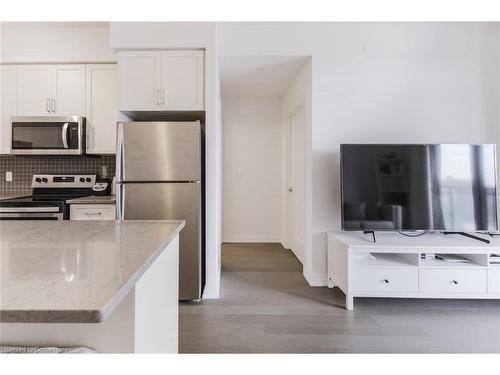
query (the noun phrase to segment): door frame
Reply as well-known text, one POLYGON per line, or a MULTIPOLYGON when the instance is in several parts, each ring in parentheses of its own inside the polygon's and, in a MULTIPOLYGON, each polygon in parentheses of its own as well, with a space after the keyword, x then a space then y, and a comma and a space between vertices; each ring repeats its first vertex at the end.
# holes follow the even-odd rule
MULTIPOLYGON (((291 177, 292 158, 291 135, 292 118, 301 110, 305 111, 305 106, 302 99, 300 102, 294 106, 291 110, 287 112, 286 123, 286 166, 285 173, 286 177, 285 181, 286 197, 286 216, 285 220, 286 224, 286 233, 285 237, 286 241, 286 248, 291 250, 292 244, 292 197, 289 191, 292 184, 291 177)), ((303 125, 304 137, 304 176, 303 174, 304 182, 304 208, 305 206, 305 193, 306 185, 305 180, 306 170, 306 138, 305 140, 306 127, 305 120, 303 125)), ((306 244, 305 221, 305 208, 304 210, 304 226, 302 235, 304 244, 302 258, 303 266, 305 263, 306 244)), ((304 121, 305 119, 305 112, 304 114, 304 121)))
POLYGON ((291 201, 288 190, 290 182, 290 166, 291 162, 290 157, 290 123, 291 117, 300 110, 304 110, 304 173, 303 177, 304 181, 304 229, 303 237, 304 243, 303 254, 303 274, 309 285, 314 286, 322 284, 317 282, 312 275, 312 246, 313 242, 312 231, 312 100, 310 88, 305 88, 305 90, 297 94, 289 103, 283 107, 283 129, 282 158, 283 162, 282 167, 283 171, 282 176, 282 236, 281 234, 283 248, 291 249, 290 232, 291 234, 291 209, 290 205, 291 201))

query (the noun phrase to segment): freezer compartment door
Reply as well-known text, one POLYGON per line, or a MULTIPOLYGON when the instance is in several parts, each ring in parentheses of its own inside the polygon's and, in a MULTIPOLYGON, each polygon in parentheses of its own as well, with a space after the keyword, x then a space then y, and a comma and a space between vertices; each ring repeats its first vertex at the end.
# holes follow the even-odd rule
POLYGON ((126 183, 121 185, 120 202, 121 217, 125 220, 185 220, 186 224, 180 234, 179 299, 184 300, 201 299, 202 271, 201 214, 201 187, 199 183, 126 183))
POLYGON ((118 124, 117 176, 119 181, 129 182, 170 181, 200 181, 201 167, 201 128, 199 122, 130 122, 118 124))

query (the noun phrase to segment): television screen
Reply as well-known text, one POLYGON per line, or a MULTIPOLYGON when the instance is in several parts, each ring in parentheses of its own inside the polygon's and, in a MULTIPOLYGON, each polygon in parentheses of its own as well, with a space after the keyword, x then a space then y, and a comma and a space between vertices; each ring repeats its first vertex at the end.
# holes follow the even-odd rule
POLYGON ((496 158, 495 145, 441 144, 400 145, 366 144, 342 144, 341 149, 341 172, 342 226, 343 230, 402 230, 497 231, 496 177, 496 158))

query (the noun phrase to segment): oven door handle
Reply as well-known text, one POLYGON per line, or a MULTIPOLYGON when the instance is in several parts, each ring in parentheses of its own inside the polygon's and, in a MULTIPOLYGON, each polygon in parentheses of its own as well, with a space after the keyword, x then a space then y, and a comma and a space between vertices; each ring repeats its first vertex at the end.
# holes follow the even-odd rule
POLYGON ((68 138, 67 140, 68 135, 68 131, 69 123, 66 122, 63 126, 62 129, 62 138, 63 146, 66 150, 67 149, 69 148, 68 143, 68 138))
POLYGON ((22 213, 18 212, 16 213, 6 213, 0 212, 0 221, 5 220, 64 220, 63 213, 26 213, 22 213))

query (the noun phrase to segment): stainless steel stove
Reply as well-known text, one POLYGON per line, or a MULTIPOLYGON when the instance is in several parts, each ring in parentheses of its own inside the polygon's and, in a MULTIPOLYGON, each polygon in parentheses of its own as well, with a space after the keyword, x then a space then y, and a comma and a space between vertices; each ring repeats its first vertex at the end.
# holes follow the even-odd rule
POLYGON ((93 188, 96 182, 96 175, 87 174, 81 175, 33 175, 32 182, 32 195, 8 199, 0 200, 0 220, 69 220, 69 205, 65 203, 67 200, 85 196, 89 196, 94 194, 93 188))

